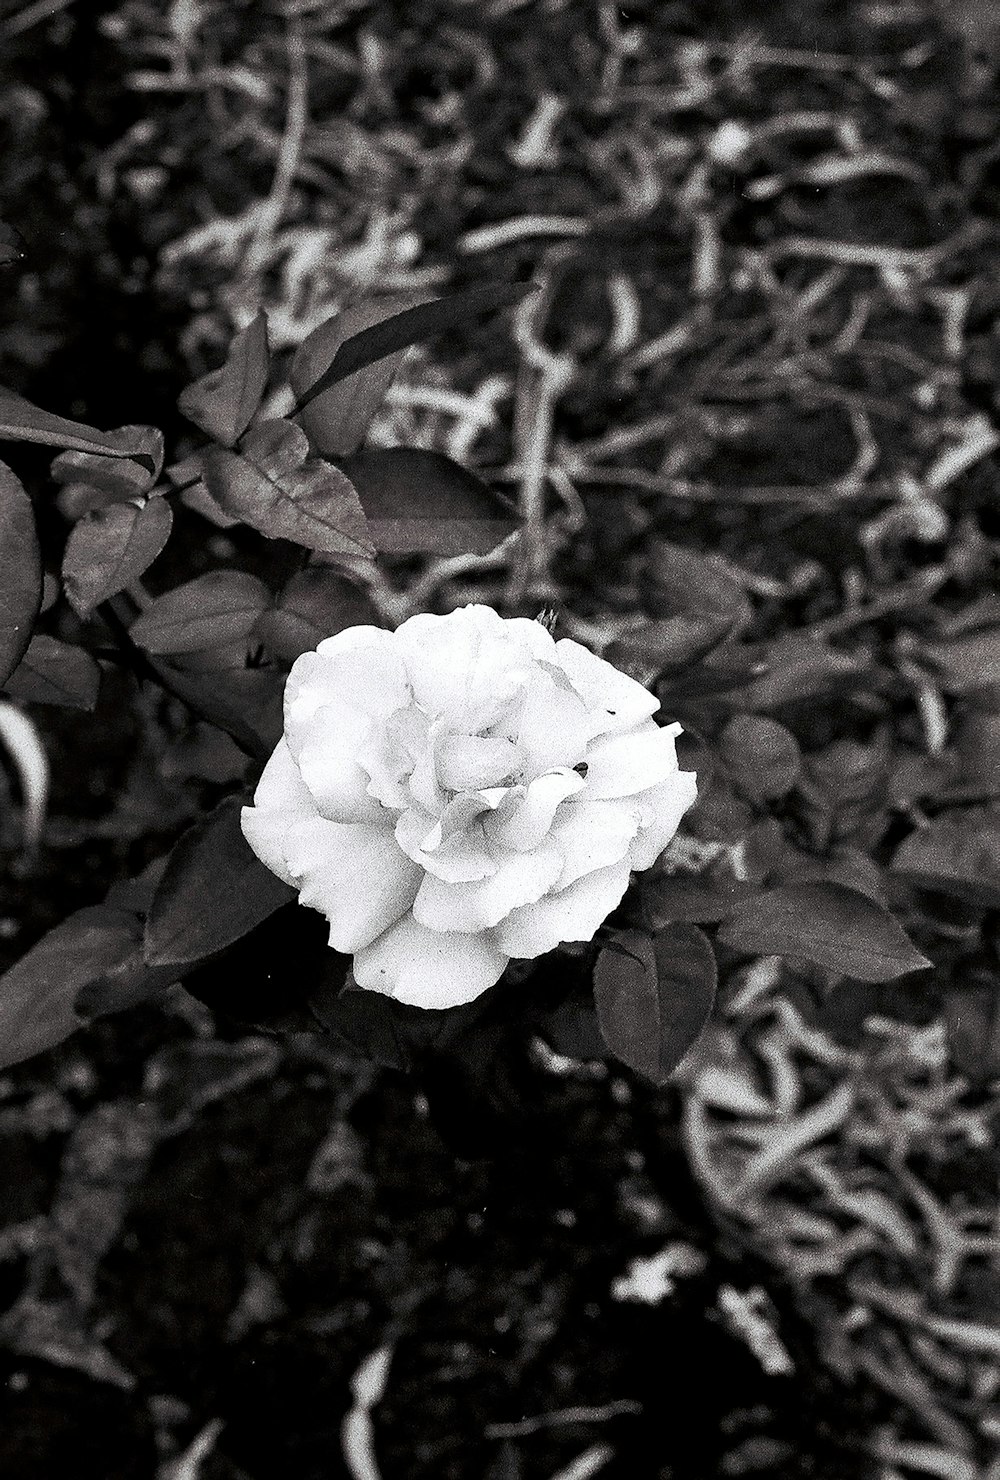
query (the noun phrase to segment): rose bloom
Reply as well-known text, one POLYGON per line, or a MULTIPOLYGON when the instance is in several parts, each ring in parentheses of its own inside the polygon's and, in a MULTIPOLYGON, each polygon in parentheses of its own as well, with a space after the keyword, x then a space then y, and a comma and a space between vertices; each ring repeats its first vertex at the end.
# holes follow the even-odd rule
POLYGON ((391 632, 370 625, 347 628, 296 659, 284 690, 284 732, 242 817, 244 835, 258 858, 330 921, 330 946, 352 956, 356 984, 425 1008, 446 1008, 471 1001, 499 980, 510 958, 535 958, 565 941, 588 941, 625 894, 631 871, 651 867, 696 796, 695 773, 679 770, 674 747, 680 725, 658 726, 651 717, 660 706, 654 694, 569 638, 556 641, 538 620, 502 617, 485 605, 469 605, 444 616, 416 614, 391 632))

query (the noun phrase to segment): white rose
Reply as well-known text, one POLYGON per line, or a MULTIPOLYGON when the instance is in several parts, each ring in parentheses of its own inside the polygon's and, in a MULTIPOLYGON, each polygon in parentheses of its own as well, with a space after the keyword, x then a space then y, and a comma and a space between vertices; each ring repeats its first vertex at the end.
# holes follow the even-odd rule
POLYGON ((242 817, 243 834, 258 857, 330 921, 330 947, 352 955, 357 985, 426 1008, 447 1008, 471 1001, 499 980, 510 958, 535 958, 565 941, 588 941, 626 893, 631 870, 648 869, 669 842, 696 795, 695 773, 679 770, 675 750, 676 724, 660 728, 651 717, 660 705, 653 694, 571 639, 554 640, 543 624, 525 618, 503 619, 488 606, 470 605, 444 616, 417 614, 393 632, 366 625, 343 630, 294 662, 285 689, 283 734, 242 817))

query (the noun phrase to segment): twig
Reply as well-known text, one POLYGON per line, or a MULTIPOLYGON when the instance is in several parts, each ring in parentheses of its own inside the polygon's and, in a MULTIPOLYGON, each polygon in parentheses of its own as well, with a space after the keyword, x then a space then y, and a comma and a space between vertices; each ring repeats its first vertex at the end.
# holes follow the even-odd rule
POLYGON ((632 1399, 618 1399, 599 1405, 580 1405, 508 1422, 500 1422, 487 1425, 485 1431, 487 1437, 493 1439, 511 1438, 534 1433, 548 1428, 569 1424, 583 1424, 602 1423, 622 1414, 638 1413, 642 1411, 642 1404, 632 1399))
POLYGON ((459 238, 457 245, 460 252, 467 254, 474 254, 509 245, 515 242, 536 237, 573 238, 583 236, 590 228, 589 220, 580 217, 534 215, 508 219, 469 231, 459 238))
POLYGON ((24 10, 4 21, 0 30, 6 38, 22 34, 37 24, 51 18, 74 3, 74 0, 35 0, 34 4, 27 6, 24 10))
POLYGON ((287 20, 286 47, 288 63, 288 91, 285 125, 278 153, 275 171, 268 197, 258 208, 252 236, 244 261, 246 274, 255 275, 265 265, 273 236, 283 212, 301 154, 308 117, 308 61, 301 22, 290 14, 287 20))
POLYGON ((943 566, 926 567, 910 578, 886 589, 869 601, 811 624, 800 630, 809 637, 821 640, 889 615, 923 605, 950 577, 950 572, 943 566))
POLYGON ((569 355, 552 353, 539 337, 538 326, 544 323, 554 289, 551 278, 542 293, 522 301, 515 316, 514 333, 522 357, 521 392, 515 436, 521 444, 522 465, 520 477, 519 509, 523 523, 522 559, 513 571, 508 591, 508 600, 515 605, 530 594, 544 600, 549 596, 544 518, 544 493, 556 404, 575 372, 575 362, 569 355))

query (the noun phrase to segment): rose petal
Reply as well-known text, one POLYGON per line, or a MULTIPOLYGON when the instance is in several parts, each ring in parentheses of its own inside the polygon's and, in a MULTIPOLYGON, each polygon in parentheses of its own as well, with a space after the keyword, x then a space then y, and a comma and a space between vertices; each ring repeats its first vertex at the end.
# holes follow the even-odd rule
POLYGON ((636 797, 634 801, 642 805, 643 813, 642 825, 631 846, 629 857, 631 869, 638 870, 649 869, 674 836, 684 814, 697 798, 696 772, 679 771, 676 775, 660 785, 636 797))
POLYGON ((513 908, 537 900, 551 887, 562 869, 562 854, 547 841, 533 853, 517 854, 502 860, 492 876, 477 881, 449 884, 431 874, 425 875, 413 906, 415 919, 429 928, 442 931, 473 932, 493 927, 513 908))
POLYGON ((511 956, 521 959, 532 959, 554 948, 563 941, 590 941, 601 924, 622 900, 628 886, 630 870, 627 859, 584 875, 566 888, 513 911, 497 926, 496 937, 499 948, 511 956))
POLYGON ((369 777, 355 759, 374 722, 340 700, 323 706, 310 720, 300 741, 298 764, 302 778, 323 818, 340 823, 379 821, 387 816, 385 810, 379 801, 368 793, 369 777))
POLYGON ((448 797, 438 778, 436 760, 436 748, 439 737, 445 732, 446 720, 439 718, 431 722, 428 731, 427 744, 417 760, 408 782, 409 800, 424 810, 438 815, 446 804, 448 797))
POLYGON ((550 837, 563 853, 564 865, 556 885, 559 890, 566 888, 580 877, 618 862, 629 855, 629 847, 640 825, 641 810, 630 797, 628 801, 610 800, 595 801, 579 800, 561 809, 555 818, 550 837))
POLYGON ((484 825, 485 834, 492 842, 522 852, 536 847, 549 832, 558 809, 564 800, 584 787, 583 776, 567 768, 560 768, 537 777, 529 783, 524 795, 510 809, 486 819, 484 825))
POLYGON ((295 882, 288 869, 284 851, 284 843, 291 827, 302 820, 298 813, 278 809, 266 811, 244 806, 241 810, 241 828, 248 845, 260 861, 273 873, 285 883, 293 886, 295 882))
POLYGON ((524 766, 525 753, 508 739, 466 734, 444 734, 436 746, 437 773, 441 784, 450 791, 461 792, 497 785, 510 778, 524 766))
POLYGON ((594 713, 600 727, 597 733, 614 732, 630 729, 656 712, 661 706, 654 694, 572 639, 564 638, 555 643, 556 658, 590 710, 594 713))
POLYGON ((536 659, 551 661, 555 660, 555 642, 549 630, 541 623, 531 618, 505 618, 504 633, 513 639, 524 652, 536 659))
POLYGON ((534 776, 561 766, 571 766, 581 758, 595 733, 591 715, 583 701, 572 689, 563 689, 554 678, 543 670, 535 670, 528 685, 517 733, 518 744, 528 753, 530 773, 534 776))
POLYGON ((410 807, 412 799, 408 782, 417 761, 427 748, 430 723, 425 714, 413 704, 392 712, 381 724, 373 725, 365 742, 361 745, 355 758, 369 778, 367 792, 388 807, 399 810, 410 807))
POLYGON ((300 890, 300 903, 324 913, 330 922, 330 945, 336 950, 349 953, 368 945, 411 908, 423 873, 397 846, 391 830, 362 823, 339 823, 316 818, 292 827, 286 842, 288 868, 300 890))
POLYGON ((474 935, 433 931, 418 923, 410 912, 354 956, 353 976, 360 987, 380 992, 406 1003, 428 1009, 446 1009, 472 1001, 497 982, 507 965, 508 958, 498 950, 492 934, 474 935))
POLYGON ((433 843, 437 824, 433 816, 416 808, 410 808, 399 816, 395 825, 395 840, 403 852, 429 873, 449 883, 461 883, 483 879, 496 872, 498 864, 481 831, 474 828, 466 832, 457 833, 425 851, 422 845, 429 839, 433 843))
POLYGON ((255 807, 266 810, 283 809, 301 812, 303 819, 315 813, 315 803, 302 778, 285 740, 281 738, 264 767, 254 793, 253 802, 255 807))
POLYGON ((265 766, 254 794, 254 806, 242 808, 241 825, 244 836, 255 855, 274 873, 286 883, 293 884, 294 880, 288 871, 284 842, 291 828, 296 824, 316 815, 316 804, 302 780, 285 742, 281 739, 265 766))
POLYGON ((320 709, 329 703, 348 704, 360 714, 384 720, 392 711, 412 702, 402 655, 392 649, 393 635, 379 628, 346 629, 321 643, 316 651, 302 654, 294 663, 287 679, 284 694, 285 737, 296 759, 313 719, 320 709), (374 634, 378 640, 354 641, 354 633, 374 634))
POLYGON ((526 681, 533 662, 529 651, 506 631, 507 624, 493 609, 473 603, 442 617, 423 613, 405 620, 393 634, 403 657, 416 701, 430 714, 444 718, 467 733, 481 732, 503 717, 518 689, 526 681))
POLYGON ((660 728, 651 718, 643 721, 634 729, 623 734, 611 734, 597 738, 587 750, 587 798, 593 800, 626 796, 651 789, 678 773, 674 736, 681 731, 679 724, 660 728))

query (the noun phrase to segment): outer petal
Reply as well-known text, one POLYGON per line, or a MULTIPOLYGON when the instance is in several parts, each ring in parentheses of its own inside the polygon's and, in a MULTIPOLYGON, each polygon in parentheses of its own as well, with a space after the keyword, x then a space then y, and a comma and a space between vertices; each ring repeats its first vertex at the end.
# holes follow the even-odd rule
POLYGON ((467 701, 471 673, 475 665, 482 637, 487 631, 499 637, 504 623, 495 610, 475 603, 443 616, 426 613, 416 614, 399 625, 394 634, 396 645, 405 662, 416 701, 430 714, 437 715, 459 709, 467 701))
POLYGON ((345 824, 316 818, 293 827, 286 842, 289 870, 300 888, 300 903, 320 911, 330 922, 330 946, 348 954, 368 945, 411 908, 423 872, 397 846, 391 830, 363 824, 345 824))
POLYGON ((564 865, 556 886, 561 891, 583 876, 618 862, 628 856, 631 843, 639 827, 642 813, 633 798, 625 800, 577 801, 561 809, 555 819, 550 836, 563 853, 564 865))
POLYGON ((284 694, 285 736, 295 757, 314 717, 320 708, 332 702, 347 703, 359 713, 374 718, 382 718, 411 700, 404 663, 400 654, 393 649, 393 634, 375 628, 360 627, 346 630, 323 642, 316 651, 303 654, 294 663, 287 679, 284 694))
POLYGON ((496 938, 500 949, 515 958, 532 959, 554 948, 563 941, 590 941, 601 923, 621 901, 628 887, 630 870, 627 859, 583 876, 565 889, 548 895, 536 902, 513 910, 496 929, 496 938))
POLYGON ((537 900, 552 886, 562 869, 562 855, 548 840, 532 853, 511 855, 501 861, 493 876, 473 882, 448 884, 428 873, 424 878, 413 907, 415 920, 431 929, 441 931, 476 932, 495 926, 513 908, 537 900))
POLYGON ((649 868, 674 836, 684 814, 697 798, 696 772, 679 771, 676 776, 632 800, 642 805, 643 823, 631 846, 629 854, 630 866, 634 871, 649 868))
POLYGON ((299 743, 298 762, 302 778, 313 797, 320 813, 329 820, 340 822, 374 822, 388 815, 381 803, 368 793, 369 777, 355 759, 375 722, 342 701, 335 701, 320 708, 306 726, 299 743))
POLYGON ((594 741, 587 751, 587 799, 617 798, 647 791, 677 774, 678 767, 674 737, 680 732, 680 725, 658 727, 652 719, 643 720, 635 729, 622 734, 609 734, 594 741))
POLYGON ((600 732, 617 732, 632 728, 655 713, 661 706, 654 694, 572 639, 564 638, 555 643, 556 658, 589 708, 595 712, 600 724, 600 732))
POLYGON ((244 836, 253 852, 271 871, 288 884, 295 884, 289 871, 283 845, 292 827, 316 815, 316 804, 303 782, 286 744, 282 738, 265 766, 254 795, 254 806, 241 809, 241 824, 244 836))
POLYGON ((304 817, 314 814, 315 803, 303 781, 286 741, 282 738, 264 767, 255 790, 253 801, 256 808, 271 810, 279 809, 301 812, 304 817))
POLYGON ((497 982, 508 964, 508 957, 498 949, 492 933, 477 935, 433 931, 422 926, 409 913, 354 956, 353 971, 358 986, 383 993, 409 1004, 429 1009, 440 1009, 458 1006, 473 1000, 497 982))
POLYGON ((556 659, 555 648, 556 644, 549 631, 542 623, 530 618, 504 618, 504 632, 515 641, 519 647, 535 658, 550 661, 556 659))

